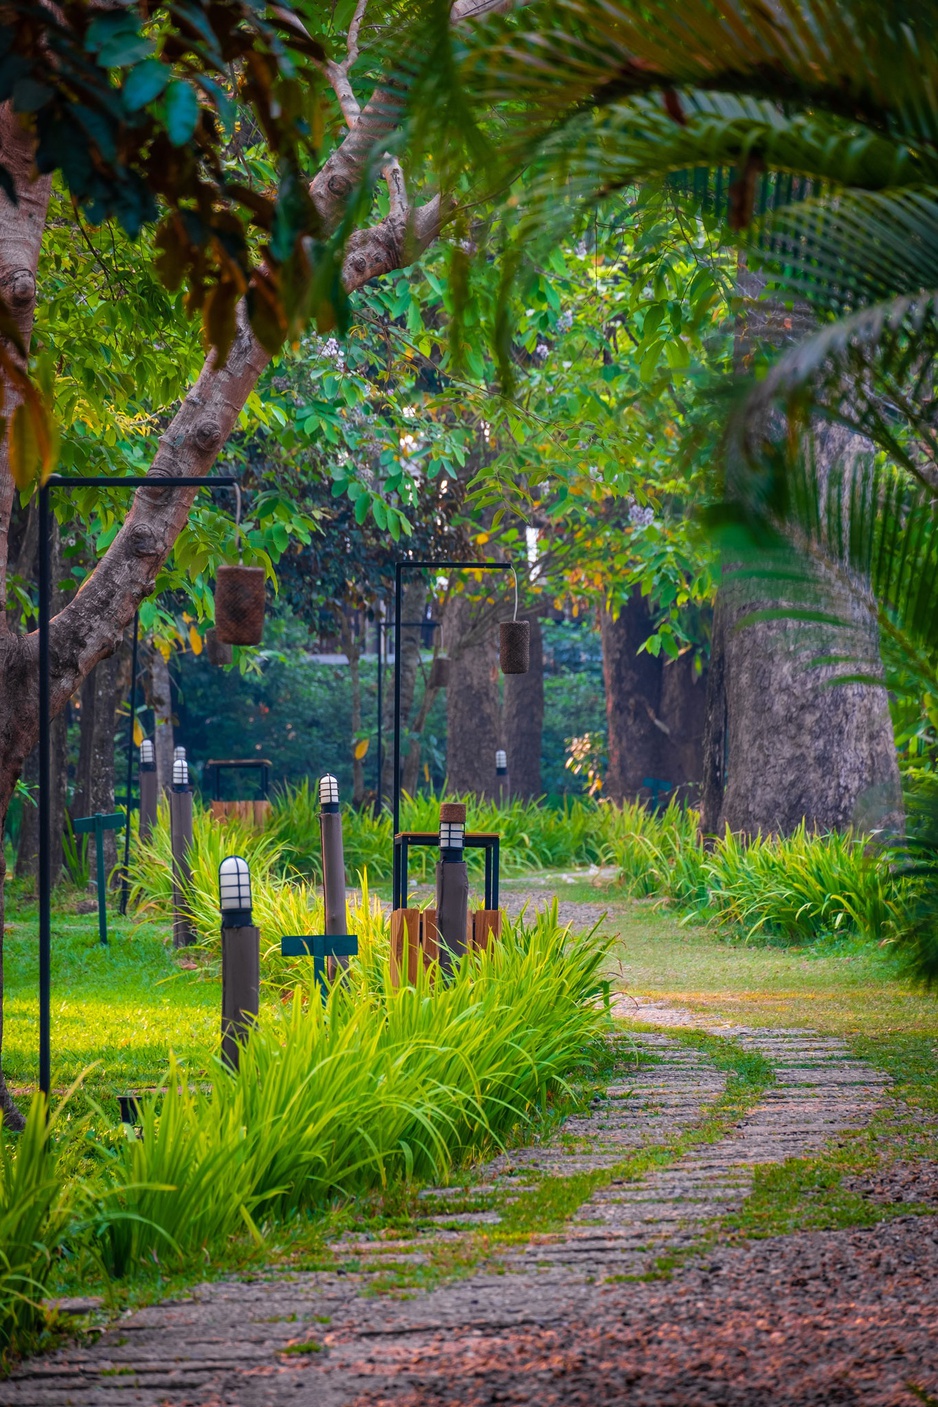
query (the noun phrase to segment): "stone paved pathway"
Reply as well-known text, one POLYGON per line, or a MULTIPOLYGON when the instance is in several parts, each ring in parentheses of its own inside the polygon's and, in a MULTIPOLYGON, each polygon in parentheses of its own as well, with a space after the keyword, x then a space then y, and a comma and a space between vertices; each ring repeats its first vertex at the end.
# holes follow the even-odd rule
MULTIPOLYGON (((621 1015, 666 1029, 636 1035, 635 1040, 653 1059, 636 1067, 626 1060, 589 1115, 570 1120, 551 1142, 499 1158, 484 1171, 484 1187, 521 1187, 531 1172, 557 1176, 613 1167, 631 1152, 691 1128, 724 1090, 724 1078, 702 1053, 667 1036, 667 1026, 694 1025, 732 1036, 772 1061, 777 1079, 753 1111, 717 1143, 703 1145, 635 1182, 610 1181, 591 1196, 562 1234, 540 1238, 503 1256, 491 1270, 404 1299, 366 1293, 387 1259, 412 1264, 426 1257, 426 1240, 456 1240, 470 1228, 498 1219, 493 1209, 434 1218, 434 1192, 424 1195, 429 1213, 418 1240, 369 1242, 349 1238, 336 1249, 361 1261, 356 1271, 262 1276, 250 1282, 198 1286, 189 1299, 148 1308, 120 1319, 93 1343, 31 1361, 0 1388, 0 1403, 10 1407, 93 1407, 112 1402, 154 1407, 275 1407, 292 1402, 327 1407, 367 1402, 437 1402, 437 1388, 416 1388, 400 1368, 451 1337, 499 1343, 505 1335, 557 1333, 574 1321, 589 1324, 607 1287, 635 1291, 646 1287, 616 1285, 618 1278, 647 1274, 661 1256, 691 1249, 711 1220, 743 1202, 756 1166, 816 1150, 832 1137, 865 1124, 884 1095, 884 1076, 851 1057, 842 1042, 805 1032, 734 1028, 663 1007, 620 1000, 621 1015)), ((500 1393, 496 1367, 491 1394, 472 1401, 530 1400, 500 1393)), ((464 1400, 450 1380, 446 1402, 464 1400)), ((699 1399, 684 1395, 661 1400, 688 1404, 699 1399)), ((626 1401, 618 1395, 595 1401, 626 1401)))

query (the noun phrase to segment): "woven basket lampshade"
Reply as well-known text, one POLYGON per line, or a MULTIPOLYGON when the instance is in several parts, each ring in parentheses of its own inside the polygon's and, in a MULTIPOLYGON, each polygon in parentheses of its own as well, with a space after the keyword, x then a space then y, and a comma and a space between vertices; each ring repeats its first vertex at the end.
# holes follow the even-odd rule
POLYGON ((428 683, 428 689, 440 690, 448 687, 450 671, 450 660, 445 656, 440 655, 433 660, 430 671, 428 683))
POLYGON ((218 568, 215 589, 215 630, 217 640, 224 644, 259 645, 262 639, 265 604, 265 568, 240 565, 225 565, 218 568))
POLYGON ((233 657, 231 644, 220 640, 214 627, 210 627, 205 633, 205 651, 210 663, 215 666, 225 666, 232 662, 233 657))
POLYGON ((500 622, 500 665, 502 673, 506 675, 523 674, 528 672, 530 661, 530 623, 526 620, 512 620, 500 622))

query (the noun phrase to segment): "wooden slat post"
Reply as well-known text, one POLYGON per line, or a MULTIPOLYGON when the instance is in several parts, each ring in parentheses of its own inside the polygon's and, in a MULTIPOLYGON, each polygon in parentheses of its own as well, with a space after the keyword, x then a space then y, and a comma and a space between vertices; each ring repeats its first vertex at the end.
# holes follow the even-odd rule
POLYGON ((463 803, 442 803, 440 809, 440 857, 436 869, 436 923, 441 947, 440 962, 444 971, 451 971, 454 964, 466 950, 469 888, 467 869, 464 858, 464 844, 466 809, 463 803))
MULTIPOLYGON (((320 779, 320 822, 324 907, 324 934, 328 936, 345 934, 348 930, 342 820, 339 804, 337 779, 329 773, 320 779)), ((327 962, 327 976, 331 982, 339 969, 348 967, 348 958, 330 956, 327 962)))
POLYGON ((259 1008, 259 929, 253 925, 221 929, 222 956, 222 1060, 233 1072, 238 1070, 241 1045, 257 1020, 259 1008))
POLYGON ((490 910, 482 909, 474 912, 472 916, 472 930, 471 945, 477 949, 488 949, 492 941, 500 938, 502 927, 502 912, 498 910, 490 910))

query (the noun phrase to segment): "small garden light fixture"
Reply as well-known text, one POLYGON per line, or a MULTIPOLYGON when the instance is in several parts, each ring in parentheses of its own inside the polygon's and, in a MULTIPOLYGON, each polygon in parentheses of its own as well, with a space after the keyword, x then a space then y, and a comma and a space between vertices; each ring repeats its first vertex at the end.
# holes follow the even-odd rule
POLYGON ((233 855, 222 859, 219 868, 219 901, 223 928, 249 927, 253 925, 251 883, 249 867, 244 857, 233 855))
POLYGON ((182 756, 174 756, 172 779, 173 792, 180 793, 189 791, 189 774, 184 749, 176 749, 176 753, 183 752, 182 756))
POLYGON ((151 739, 145 738, 140 742, 139 753, 139 765, 141 771, 154 771, 156 766, 154 745, 151 739))

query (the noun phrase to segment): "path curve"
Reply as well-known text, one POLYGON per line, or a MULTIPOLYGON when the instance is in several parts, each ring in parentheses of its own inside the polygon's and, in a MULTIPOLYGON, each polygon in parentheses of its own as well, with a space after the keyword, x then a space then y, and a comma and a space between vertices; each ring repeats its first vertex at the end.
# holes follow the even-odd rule
MULTIPOLYGON (((497 1192, 535 1173, 556 1177, 614 1169, 629 1153, 687 1132, 723 1092, 725 1080, 703 1053, 667 1034, 668 1026, 693 1026, 731 1037, 763 1054, 776 1068, 776 1081, 748 1116, 718 1142, 698 1147, 635 1182, 605 1179, 563 1231, 502 1255, 493 1269, 404 1299, 364 1293, 389 1258, 412 1265, 427 1257, 425 1241, 455 1240, 498 1219, 497 1211, 470 1212, 456 1219, 437 1210, 431 1189, 419 1242, 345 1240, 335 1249, 362 1262, 354 1273, 271 1274, 248 1283, 228 1281, 197 1287, 188 1299, 154 1306, 123 1317, 87 1347, 70 1346, 29 1362, 0 1388, 0 1403, 13 1407, 94 1407, 111 1401, 143 1407, 263 1407, 294 1403, 349 1407, 350 1402, 470 1402, 470 1394, 452 1396, 452 1351, 527 1335, 562 1335, 570 1324, 589 1325, 613 1291, 648 1289, 619 1281, 650 1273, 662 1256, 690 1250, 714 1218, 744 1201, 756 1166, 819 1150, 828 1139, 864 1125, 884 1096, 886 1077, 851 1056, 843 1042, 804 1031, 779 1031, 729 1026, 657 1003, 618 999, 619 1016, 660 1028, 633 1037, 654 1062, 637 1066, 627 1058, 589 1114, 568 1121, 552 1141, 499 1158, 485 1170, 485 1186, 497 1192)), ((471 1401, 528 1401, 525 1396, 500 1396, 497 1369, 489 1373, 491 1394, 471 1401)))

